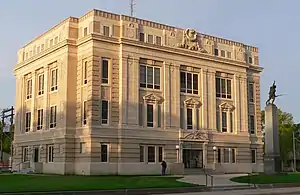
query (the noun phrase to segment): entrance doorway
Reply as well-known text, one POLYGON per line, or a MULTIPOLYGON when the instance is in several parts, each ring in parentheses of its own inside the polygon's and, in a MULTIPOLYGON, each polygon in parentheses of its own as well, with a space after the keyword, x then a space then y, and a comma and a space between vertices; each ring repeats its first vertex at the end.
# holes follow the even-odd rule
POLYGON ((203 152, 202 150, 194 149, 183 149, 183 159, 184 167, 187 168, 203 168, 203 152))

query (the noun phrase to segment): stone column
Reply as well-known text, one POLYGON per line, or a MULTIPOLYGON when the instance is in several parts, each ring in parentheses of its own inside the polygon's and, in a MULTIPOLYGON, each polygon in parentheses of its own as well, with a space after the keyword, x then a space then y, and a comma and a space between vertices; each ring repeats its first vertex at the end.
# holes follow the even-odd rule
POLYGON ((164 66, 164 83, 163 81, 164 87, 164 104, 163 102, 164 108, 163 107, 164 113, 164 117, 163 124, 164 128, 170 128, 171 124, 171 113, 172 91, 172 83, 173 83, 171 79, 171 72, 170 65, 169 63, 165 63, 164 66))
POLYGON ((203 167, 205 168, 207 165, 207 143, 205 143, 207 142, 203 143, 203 153, 202 151, 203 155, 203 167))
POLYGON ((143 126, 146 127, 147 127, 147 104, 145 100, 143 104, 143 110, 142 108, 143 112, 143 126))
POLYGON ((26 89, 26 87, 24 87, 24 77, 20 75, 18 75, 16 81, 16 107, 15 114, 16 112, 15 127, 16 131, 15 132, 16 135, 23 133, 24 122, 23 117, 24 97, 24 92, 26 89))
POLYGON ((197 124, 198 120, 197 119, 197 110, 196 105, 193 105, 192 111, 193 115, 193 119, 192 117, 193 122, 192 120, 193 129, 196 130, 198 125, 197 124))
POLYGON ((226 116, 227 122, 227 132, 230 132, 231 128, 231 120, 230 115, 231 111, 229 109, 226 111, 227 117, 226 116))
MULTIPOLYGON (((122 126, 127 125, 128 119, 128 115, 127 117, 128 111, 128 90, 130 86, 128 84, 128 75, 129 61, 131 56, 121 52, 120 55, 121 56, 119 60, 120 60, 119 67, 119 106, 119 126, 122 126)), ((120 49, 121 51, 123 50, 122 45, 120 49)))
POLYGON ((239 76, 235 75, 234 76, 234 93, 235 107, 235 111, 234 109, 235 115, 235 119, 234 121, 235 125, 234 125, 236 128, 236 133, 238 133, 242 129, 241 125, 241 121, 240 106, 240 85, 239 76))
POLYGON ((208 86, 207 77, 207 70, 201 69, 201 82, 198 83, 201 83, 202 87, 201 86, 202 90, 200 91, 202 91, 201 95, 202 101, 202 105, 200 109, 201 111, 201 116, 200 118, 202 119, 199 125, 199 128, 207 129, 208 127, 208 122, 209 124, 208 117, 208 89, 207 84, 208 86))
POLYGON ((49 68, 50 67, 46 66, 44 72, 44 97, 43 99, 44 103, 43 101, 44 106, 43 104, 44 109, 43 122, 43 130, 44 130, 49 128, 48 121, 49 117, 47 116, 50 116, 50 108, 48 106, 49 103, 47 102, 49 101, 48 94, 48 88, 49 90, 48 84, 49 72, 49 68))
POLYGON ((247 81, 246 76, 242 76, 240 79, 240 104, 239 104, 241 107, 241 131, 246 132, 248 132, 248 111, 247 94, 247 81))
POLYGON ((208 91, 207 90, 208 96, 208 104, 209 106, 207 112, 208 116, 209 124, 208 128, 211 129, 216 130, 216 99, 215 82, 215 71, 213 70, 208 70, 208 87, 207 85, 208 91))
POLYGON ((35 106, 36 94, 36 72, 34 72, 36 71, 32 72, 32 92, 31 107, 31 120, 30 129, 31 131, 35 131, 36 130, 35 127, 36 123, 35 125, 35 110, 36 104, 35 106))
POLYGON ((159 118, 158 111, 158 103, 156 100, 153 106, 153 126, 154 128, 158 128, 158 116, 159 118))
MULTIPOLYGON (((176 129, 179 129, 180 127, 180 114, 183 114, 181 113, 180 112, 181 101, 180 94, 180 80, 178 76, 180 75, 180 66, 173 63, 170 63, 171 75, 171 86, 172 94, 171 101, 172 99, 171 114, 172 118, 171 122, 171 126, 176 129)), ((185 115, 186 117, 186 113, 184 113, 185 115)))

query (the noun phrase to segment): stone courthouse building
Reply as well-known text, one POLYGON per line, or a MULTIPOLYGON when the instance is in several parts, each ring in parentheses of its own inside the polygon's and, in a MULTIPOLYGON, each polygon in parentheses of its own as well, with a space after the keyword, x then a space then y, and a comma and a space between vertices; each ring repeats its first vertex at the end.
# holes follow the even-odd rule
POLYGON ((18 51, 18 62, 14 69, 16 80, 16 116, 13 165, 14 170, 30 169, 36 172, 64 174, 156 174, 160 172, 162 159, 168 163, 168 173, 175 174, 182 173, 188 169, 213 169, 219 172, 254 172, 263 171, 263 148, 261 128, 260 99, 260 74, 262 69, 259 65, 258 48, 241 43, 200 33, 192 29, 183 29, 127 16, 97 10, 93 10, 79 18, 69 17, 45 33, 36 38, 18 51))

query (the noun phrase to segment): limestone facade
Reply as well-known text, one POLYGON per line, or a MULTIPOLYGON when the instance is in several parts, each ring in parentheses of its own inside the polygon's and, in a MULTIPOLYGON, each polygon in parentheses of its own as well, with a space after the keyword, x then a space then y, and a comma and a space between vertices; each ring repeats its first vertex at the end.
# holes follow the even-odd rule
POLYGON ((168 165, 168 172, 172 174, 182 173, 187 168, 209 168, 224 172, 259 172, 263 170, 263 148, 261 128, 260 99, 260 74, 262 69, 259 65, 257 48, 240 43, 199 33, 192 29, 182 29, 144 20, 97 10, 92 10, 80 18, 69 17, 48 31, 32 41, 18 51, 18 62, 14 70, 16 81, 16 117, 13 158, 13 169, 33 168, 36 172, 64 174, 159 174, 161 169, 160 162, 164 159, 168 165))

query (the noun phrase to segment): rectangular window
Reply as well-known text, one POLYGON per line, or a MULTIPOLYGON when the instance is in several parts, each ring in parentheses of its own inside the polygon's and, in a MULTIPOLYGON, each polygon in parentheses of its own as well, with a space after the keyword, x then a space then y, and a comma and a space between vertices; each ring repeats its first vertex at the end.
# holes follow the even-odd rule
POLYGON ((80 152, 81 154, 86 153, 86 143, 82 142, 80 144, 80 152))
POLYGON ((219 78, 217 76, 216 81, 216 97, 218 98, 222 98, 231 99, 232 97, 231 83, 231 79, 219 78))
POLYGON ((233 114, 234 113, 230 112, 230 131, 232 134, 233 130, 233 114))
POLYGON ((181 92, 186 93, 194 94, 198 94, 198 74, 189 73, 187 72, 182 72, 181 70, 180 74, 181 92))
POLYGON ((218 49, 214 49, 214 55, 217 56, 219 55, 219 50, 218 49))
POLYGON ((140 162, 144 162, 144 146, 140 146, 140 162))
POLYGON ((28 79, 30 80, 27 80, 27 84, 26 95, 26 99, 31 99, 32 97, 32 79, 28 79))
POLYGON ((38 95, 40 95, 44 94, 44 74, 42 74, 38 76, 38 95))
POLYGON ((103 26, 103 35, 106 36, 110 36, 110 27, 108 26, 103 26))
POLYGON ((53 145, 49 145, 47 148, 47 162, 53 162, 54 160, 53 161, 54 157, 54 146, 53 145))
POLYGON ((148 35, 148 43, 149 43, 153 44, 153 35, 148 35))
POLYGON ((233 147, 231 150, 231 163, 236 163, 236 151, 233 147))
POLYGON ((57 85, 58 81, 57 83, 58 75, 58 69, 55 69, 51 71, 51 91, 53 91, 57 90, 57 85))
POLYGON ((161 106, 159 103, 157 106, 157 117, 158 115, 157 120, 157 126, 160 127, 161 127, 161 106))
POLYGON ((50 47, 54 46, 53 45, 53 39, 51 39, 50 42, 50 47))
POLYGON ((56 36, 54 42, 56 45, 58 42, 58 36, 56 36))
POLYGON ((223 50, 221 50, 221 57, 225 57, 225 51, 223 50))
POLYGON ((29 132, 30 131, 31 121, 31 112, 27 112, 25 115, 25 132, 29 132))
POLYGON ((87 84, 87 75, 88 67, 88 63, 86 60, 83 65, 83 84, 87 84))
POLYGON ((218 148, 217 156, 218 155, 217 157, 218 163, 221 163, 221 150, 222 149, 218 148))
POLYGON ((148 146, 148 162, 152 163, 155 162, 155 147, 153 146, 148 146))
POLYGON ((84 101, 82 107, 83 105, 82 112, 82 121, 83 125, 86 125, 87 123, 87 101, 84 101))
POLYGON ((227 132, 227 112, 222 112, 222 132, 227 132))
POLYGON ((23 147, 22 156, 23 154, 22 158, 23 162, 28 162, 29 160, 29 147, 23 147))
POLYGON ((185 128, 189 129, 193 129, 193 110, 190 108, 188 108, 186 109, 187 113, 187 127, 185 128))
POLYGON ((250 57, 249 56, 248 61, 251 65, 253 62, 252 61, 252 57, 250 57))
POLYGON ((101 162, 108 162, 108 145, 104 144, 101 144, 101 162))
POLYGON ((161 37, 157 36, 156 36, 156 45, 161 45, 161 40, 162 42, 161 37))
POLYGON ((85 37, 88 33, 88 28, 86 26, 84 29, 84 34, 83 34, 85 37))
POLYGON ((37 112, 38 115, 37 120, 37 130, 41 130, 43 127, 43 109, 39 109, 37 112))
POLYGON ((152 127, 154 126, 153 121, 154 123, 154 115, 153 111, 154 111, 153 109, 153 105, 151 104, 147 104, 147 127, 152 127))
POLYGON ((253 83, 249 83, 249 101, 250 103, 254 103, 254 84, 253 83))
POLYGON ((159 148, 158 152, 159 152, 158 156, 159 162, 162 162, 163 160, 163 147, 159 147, 158 150, 159 148))
POLYGON ((57 110, 57 106, 51 106, 50 109, 50 127, 49 125, 50 129, 52 128, 55 128, 56 126, 56 120, 57 110))
POLYGON ((224 154, 224 163, 229 163, 229 158, 230 152, 228 148, 224 148, 223 150, 224 154))
POLYGON ((145 41, 145 37, 144 33, 139 33, 139 41, 140 41, 144 42, 145 41))
POLYGON ((160 68, 150 66, 140 65, 140 87, 144 88, 159 89, 160 89, 160 68))
POLYGON ((252 163, 256 163, 256 151, 257 150, 253 149, 251 151, 251 161, 252 163))
POLYGON ((227 58, 231 58, 231 52, 227 51, 227 58))
POLYGON ((254 115, 250 115, 250 134, 255 134, 255 119, 254 115))
POLYGON ((40 46, 38 46, 37 49, 37 53, 40 53, 40 46))
POLYGON ((41 47, 41 51, 44 51, 44 44, 42 44, 41 47))
POLYGON ((109 63, 108 59, 102 59, 102 84, 107 84, 109 83, 109 79, 108 77, 109 73, 108 69, 109 63))
POLYGON ((101 123, 104 124, 108 124, 108 120, 109 108, 109 104, 107 100, 102 100, 101 109, 102 109, 101 112, 101 123))

